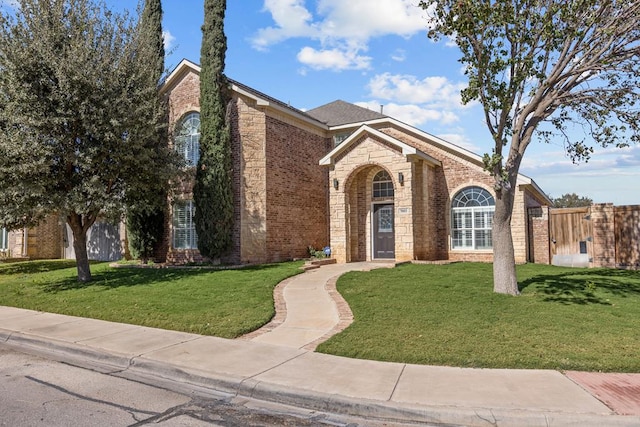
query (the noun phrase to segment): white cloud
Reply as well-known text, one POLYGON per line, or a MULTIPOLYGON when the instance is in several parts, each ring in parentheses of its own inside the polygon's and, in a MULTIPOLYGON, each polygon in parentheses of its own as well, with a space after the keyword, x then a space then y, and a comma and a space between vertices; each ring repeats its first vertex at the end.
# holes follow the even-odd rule
MULTIPOLYGON (((307 65, 317 69, 330 68, 321 65, 327 61, 327 56, 336 57, 339 51, 344 58, 351 58, 352 62, 340 69, 358 69, 367 68, 371 59, 360 54, 368 50, 368 43, 371 38, 389 35, 396 35, 407 38, 427 30, 428 22, 425 18, 425 12, 412 0, 318 0, 315 11, 308 10, 305 0, 265 0, 263 10, 271 14, 275 25, 258 30, 252 41, 253 48, 264 50, 275 44, 291 38, 307 38, 319 42, 319 47, 305 47, 297 56, 310 61, 307 65)), ((403 57, 396 54, 394 59, 403 57)))
MULTIPOLYGON (((384 107, 383 113, 410 125, 417 127, 427 122, 438 122, 439 124, 448 125, 458 121, 459 117, 452 112, 428 108, 413 104, 403 104, 390 103, 386 104, 382 103, 384 107)), ((381 103, 377 101, 370 101, 368 102, 359 102, 354 104, 379 112, 381 103)))
POLYGON ((327 69, 337 71, 349 69, 366 69, 370 68, 371 58, 366 56, 358 55, 357 51, 353 50, 349 51, 348 50, 332 49, 317 50, 311 47, 305 47, 297 54, 297 59, 303 64, 317 70, 327 69))
POLYGON ((465 134, 461 133, 447 133, 445 134, 438 134, 437 136, 442 139, 460 147, 461 147, 474 153, 480 153, 480 148, 470 140, 465 134))
POLYGON ((575 193, 592 198, 597 203, 611 202, 619 205, 640 204, 640 147, 636 146, 625 148, 596 148, 588 163, 573 164, 563 149, 540 151, 545 149, 545 144, 535 144, 530 147, 523 160, 521 172, 531 177, 540 185, 542 189, 553 197, 557 197, 567 193, 575 193))
POLYGON ((174 47, 175 37, 168 31, 163 31, 163 37, 164 47, 165 51, 169 51, 170 49, 174 47))
POLYGON ((269 46, 290 38, 299 37, 307 37, 316 38, 319 33, 317 29, 313 24, 313 17, 310 12, 306 9, 304 0, 265 0, 263 10, 270 13, 276 25, 275 27, 261 28, 251 42, 256 49, 263 50, 269 46))
POLYGON ((631 146, 633 147, 619 148, 612 147, 604 148, 596 148, 589 161, 578 164, 574 164, 564 150, 547 151, 543 153, 534 153, 532 149, 524 155, 522 166, 522 170, 535 175, 539 175, 546 174, 550 175, 575 176, 588 176, 601 175, 606 176, 626 170, 634 175, 640 173, 640 146, 631 146))
POLYGON ((404 62, 406 59, 406 52, 402 49, 397 49, 391 56, 391 58, 395 61, 400 62, 404 62))
MULTIPOLYGON (((366 104, 371 105, 379 105, 379 102, 385 104, 385 113, 406 123, 418 127, 428 122, 436 122, 442 126, 448 126, 460 121, 459 112, 469 107, 462 104, 459 91, 466 86, 462 83, 454 83, 445 77, 434 76, 421 79, 408 75, 395 75, 388 73, 373 76, 368 83, 371 98, 382 101, 373 101, 366 104)), ((449 131, 450 134, 457 134, 457 131, 449 131)))
POLYGON ((427 77, 421 80, 414 76, 406 75, 395 75, 388 73, 373 76, 369 83, 369 87, 372 97, 401 102, 423 104, 428 104, 433 107, 456 109, 465 108, 461 100, 460 91, 467 85, 464 83, 455 83, 451 82, 445 77, 437 76, 427 77))
POLYGON ((428 22, 424 19, 425 14, 423 10, 419 8, 414 0, 319 0, 317 12, 324 18, 318 23, 323 36, 344 39, 356 39, 364 41, 374 37, 389 35, 399 35, 405 37, 409 37, 421 31, 426 31, 428 22))

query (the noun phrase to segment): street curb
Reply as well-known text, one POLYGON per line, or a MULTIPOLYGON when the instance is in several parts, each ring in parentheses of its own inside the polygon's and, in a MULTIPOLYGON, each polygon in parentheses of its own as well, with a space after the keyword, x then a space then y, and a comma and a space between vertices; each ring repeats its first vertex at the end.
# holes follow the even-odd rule
POLYGON ((640 423, 640 417, 605 414, 542 412, 520 410, 418 405, 386 401, 377 401, 283 386, 254 379, 200 371, 149 359, 144 356, 131 356, 119 355, 97 350, 80 344, 52 340, 15 332, 7 333, 0 329, 0 343, 18 350, 150 385, 163 387, 189 394, 194 393, 208 397, 225 398, 243 397, 307 409, 392 422, 413 422, 444 426, 519 426, 523 427, 546 426, 580 427, 585 426, 637 427, 640 423))

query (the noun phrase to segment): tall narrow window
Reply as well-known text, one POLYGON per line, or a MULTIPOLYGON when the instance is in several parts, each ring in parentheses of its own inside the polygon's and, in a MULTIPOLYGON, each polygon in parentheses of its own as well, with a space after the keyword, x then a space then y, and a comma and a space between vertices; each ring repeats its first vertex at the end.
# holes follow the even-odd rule
POLYGON ((194 220, 195 207, 192 201, 182 201, 180 202, 176 202, 173 207, 173 247, 177 249, 197 249, 197 237, 194 220))
POLYGON ((192 112, 188 114, 181 120, 176 129, 175 144, 175 149, 184 156, 185 159, 188 166, 194 166, 198 163, 199 157, 200 120, 200 114, 197 112, 192 112))
POLYGON ((492 225, 495 208, 495 200, 489 192, 479 187, 468 187, 457 193, 452 202, 452 249, 458 249, 481 250, 492 249, 492 225))
POLYGON ((394 189, 392 180, 389 174, 384 169, 376 174, 373 180, 373 198, 386 198, 394 196, 394 189))
POLYGON ((8 232, 9 231, 4 228, 0 228, 0 251, 4 251, 3 252, 8 250, 8 232))

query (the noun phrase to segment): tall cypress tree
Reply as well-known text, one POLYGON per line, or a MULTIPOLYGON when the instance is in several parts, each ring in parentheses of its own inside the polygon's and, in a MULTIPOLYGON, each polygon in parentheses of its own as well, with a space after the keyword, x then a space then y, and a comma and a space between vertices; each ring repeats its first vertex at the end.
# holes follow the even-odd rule
MULTIPOLYGON (((127 233, 129 249, 132 256, 140 259, 144 263, 153 256, 155 247, 162 238, 165 219, 166 191, 153 191, 144 192, 141 197, 147 202, 141 205, 138 199, 129 204, 127 212, 127 233)), ((148 76, 151 80, 150 85, 158 85, 164 73, 164 65, 165 55, 162 24, 162 18, 163 14, 161 0, 145 0, 138 27, 142 43, 151 50, 149 60, 151 64, 148 76)), ((148 144, 153 145, 166 145, 166 127, 159 126, 156 132, 151 134, 148 144)), ((158 112, 162 115, 164 111, 163 101, 159 99, 158 112)))
POLYGON ((224 23, 226 0, 205 0, 204 4, 205 8, 201 54, 200 95, 201 113, 200 156, 196 172, 196 181, 193 192, 196 210, 194 219, 198 238, 198 248, 203 256, 215 259, 227 254, 232 244, 233 210, 231 140, 230 128, 227 118, 227 106, 230 100, 227 81, 224 75, 226 47, 226 37, 224 33, 224 23))

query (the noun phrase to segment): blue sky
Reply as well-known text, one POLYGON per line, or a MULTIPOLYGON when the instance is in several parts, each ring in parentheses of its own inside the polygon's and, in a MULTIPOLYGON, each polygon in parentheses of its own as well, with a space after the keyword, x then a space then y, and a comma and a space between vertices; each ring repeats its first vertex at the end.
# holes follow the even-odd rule
MULTIPOLYGON (((445 42, 436 44, 427 38, 427 21, 424 11, 414 5, 419 2, 411 0, 228 0, 225 27, 228 43, 226 75, 302 110, 309 109, 340 99, 379 111, 384 104, 384 113, 480 154, 490 151, 492 144, 479 104, 462 106, 459 91, 466 83, 456 46, 445 42)), ((554 197, 573 192, 590 197, 596 202, 612 202, 618 205, 640 204, 640 147, 597 149, 588 164, 574 165, 565 154, 562 144, 535 142, 527 150, 521 171, 535 180, 545 192, 554 197)), ((169 51, 166 64, 170 70, 184 57, 199 64, 203 0, 163 0, 164 28, 169 51)), ((136 0, 106 0, 115 10, 135 9, 136 0)))

